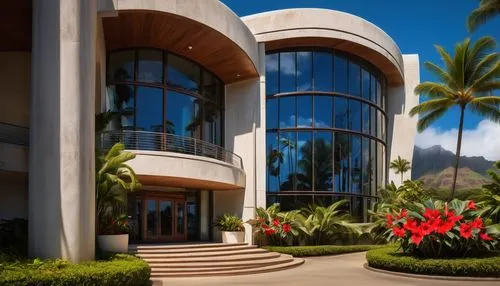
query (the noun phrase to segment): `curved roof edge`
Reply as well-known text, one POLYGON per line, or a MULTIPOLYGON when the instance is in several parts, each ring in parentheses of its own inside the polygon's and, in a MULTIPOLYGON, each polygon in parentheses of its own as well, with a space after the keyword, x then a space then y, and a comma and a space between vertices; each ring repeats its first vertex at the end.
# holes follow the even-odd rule
MULTIPOLYGON (((371 60, 374 64, 391 77, 390 81, 395 85, 403 82, 404 76, 404 69, 403 58, 400 49, 391 37, 381 29, 367 20, 351 14, 335 10, 312 8, 301 8, 297 9, 288 9, 272 11, 251 15, 241 18, 254 34, 258 42, 277 42, 289 39, 302 39, 301 46, 307 44, 307 39, 311 39, 311 44, 318 44, 317 39, 338 39, 344 43, 348 42, 353 43, 356 48, 364 47, 359 50, 358 55, 365 58, 368 50, 375 51, 379 59, 371 60), (380 56, 384 57, 393 68, 380 68, 381 61, 380 56)), ((325 45, 332 45, 332 49, 346 44, 335 42, 324 42, 325 45)), ((345 47, 344 50, 350 51, 350 47, 345 47)))
POLYGON ((256 70, 259 70, 258 64, 259 62, 257 42, 253 34, 250 30, 236 14, 225 5, 217 0, 190 1, 180 0, 140 0, 100 0, 98 8, 98 12, 115 12, 131 10, 140 11, 154 11, 172 14, 180 16, 202 24, 220 33, 235 43, 251 60, 256 70))

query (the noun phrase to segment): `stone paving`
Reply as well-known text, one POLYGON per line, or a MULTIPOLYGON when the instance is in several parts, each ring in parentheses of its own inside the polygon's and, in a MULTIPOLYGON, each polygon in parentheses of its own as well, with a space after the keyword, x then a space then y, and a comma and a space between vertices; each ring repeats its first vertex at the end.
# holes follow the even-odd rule
POLYGON ((202 285, 206 286, 215 285, 221 286, 238 285, 312 285, 316 286, 329 285, 355 286, 359 285, 379 286, 389 286, 394 285, 403 286, 407 285, 444 286, 463 286, 467 285, 482 286, 500 286, 500 281, 457 281, 437 280, 410 278, 373 272, 362 268, 365 261, 365 253, 355 253, 343 255, 324 257, 307 258, 305 264, 296 268, 276 272, 252 275, 209 277, 177 278, 168 278, 154 281, 154 285, 163 285, 167 286, 176 285, 202 285))

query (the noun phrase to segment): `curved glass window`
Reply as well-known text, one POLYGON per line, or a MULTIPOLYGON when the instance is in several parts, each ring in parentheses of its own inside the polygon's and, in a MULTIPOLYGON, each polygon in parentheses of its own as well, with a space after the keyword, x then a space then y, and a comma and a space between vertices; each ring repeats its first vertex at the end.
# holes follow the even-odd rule
POLYGON ((162 132, 201 139, 217 145, 222 145, 223 128, 224 85, 217 77, 199 65, 186 59, 162 50, 154 49, 132 49, 110 52, 108 58, 106 109, 120 114, 120 118, 111 124, 114 130, 130 130, 154 132, 162 132))
POLYGON ((384 88, 386 79, 378 70, 363 60, 345 53, 332 50, 309 48, 274 52, 266 55, 266 89, 267 101, 266 112, 267 200, 268 204, 280 203, 283 210, 298 208, 312 203, 321 204, 329 204, 340 199, 345 199, 350 202, 345 206, 355 217, 365 218, 367 208, 376 198, 378 188, 385 184, 386 169, 385 140, 386 133, 384 88))

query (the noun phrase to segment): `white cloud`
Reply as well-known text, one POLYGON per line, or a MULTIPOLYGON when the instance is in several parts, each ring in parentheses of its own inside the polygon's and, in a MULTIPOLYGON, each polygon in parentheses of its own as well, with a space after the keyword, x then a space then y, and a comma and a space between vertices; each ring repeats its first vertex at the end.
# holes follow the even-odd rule
MULTIPOLYGON (((500 160, 500 124, 498 124, 488 120, 482 120, 475 129, 467 129, 463 131, 463 137, 462 142, 461 155, 470 156, 483 156, 489 160, 500 160)), ((455 154, 458 135, 458 129, 445 130, 445 131, 430 127, 423 132, 417 135, 415 144, 421 148, 425 148, 440 144, 444 149, 449 150, 455 154)))

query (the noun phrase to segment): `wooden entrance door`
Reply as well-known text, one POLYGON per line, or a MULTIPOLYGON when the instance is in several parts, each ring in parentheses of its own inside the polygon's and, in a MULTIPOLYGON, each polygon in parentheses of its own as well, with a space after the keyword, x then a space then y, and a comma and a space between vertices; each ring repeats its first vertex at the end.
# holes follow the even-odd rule
POLYGON ((184 196, 146 196, 143 201, 143 209, 142 222, 143 228, 142 232, 144 235, 143 239, 147 241, 157 241, 162 242, 187 240, 187 226, 186 203, 184 196))

